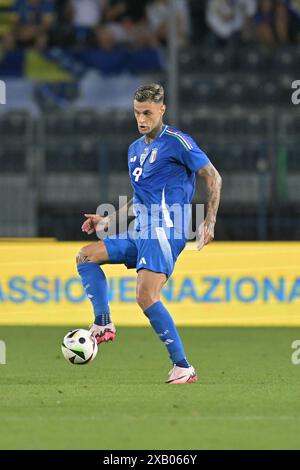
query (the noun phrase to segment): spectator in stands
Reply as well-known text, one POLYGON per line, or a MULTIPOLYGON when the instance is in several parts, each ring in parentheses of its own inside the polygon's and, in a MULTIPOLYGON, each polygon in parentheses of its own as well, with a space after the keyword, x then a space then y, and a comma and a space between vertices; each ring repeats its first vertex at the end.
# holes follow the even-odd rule
POLYGON ((106 6, 107 0, 70 0, 68 5, 65 7, 69 9, 69 13, 72 18, 72 22, 75 29, 76 41, 78 43, 85 43, 90 32, 101 22, 104 8, 106 6))
POLYGON ((214 45, 226 45, 234 43, 240 40, 243 32, 251 26, 251 22, 257 10, 257 4, 256 0, 207 0, 206 18, 207 24, 210 29, 210 33, 209 42, 214 45))
POLYGON ((0 2, 0 38, 2 38, 8 34, 10 35, 17 21, 17 16, 14 6, 15 8, 15 0, 7 0, 4 2, 0 2))
POLYGON ((259 43, 270 47, 276 46, 277 42, 276 31, 276 25, 275 2, 272 0, 259 0, 258 10, 255 16, 256 31, 256 35, 259 43))
POLYGON ((7 32, 3 37, 0 43, 0 63, 7 55, 8 54, 15 51, 16 45, 16 40, 15 35, 11 32, 7 32))
POLYGON ((278 0, 276 15, 276 21, 277 33, 281 43, 295 43, 300 44, 300 0, 278 0))
POLYGON ((145 8, 148 0, 142 2, 139 0, 107 0, 106 6, 103 13, 103 23, 98 29, 97 36, 99 46, 108 49, 117 46, 122 45, 134 47, 142 47, 150 44, 151 38, 147 26, 145 8))
MULTIPOLYGON (((168 33, 168 27, 169 9, 168 0, 154 0, 147 8, 147 18, 151 34, 154 36, 158 44, 166 44, 168 33)), ((191 32, 191 26, 190 13, 188 3, 186 0, 176 0, 175 5, 176 10, 177 28, 179 40, 179 44, 182 46, 188 43, 191 32)))
POLYGON ((17 39, 20 45, 25 46, 31 46, 35 43, 39 35, 45 36, 53 26, 55 19, 55 6, 53 0, 16 0, 15 7, 15 11, 18 17, 17 30, 16 28, 17 39))

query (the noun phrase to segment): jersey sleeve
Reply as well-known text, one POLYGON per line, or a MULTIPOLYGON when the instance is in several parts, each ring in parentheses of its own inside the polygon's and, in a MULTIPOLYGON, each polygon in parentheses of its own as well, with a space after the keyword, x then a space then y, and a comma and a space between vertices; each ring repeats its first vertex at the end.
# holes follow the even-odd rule
POLYGON ((134 154, 134 148, 133 144, 130 144, 128 148, 127 157, 128 155, 128 166, 130 162, 130 158, 132 158, 134 154))
POLYGON ((185 145, 181 145, 181 150, 178 156, 178 160, 184 165, 192 172, 196 173, 207 164, 211 161, 209 159, 207 156, 198 146, 193 140, 189 138, 189 139, 185 145))

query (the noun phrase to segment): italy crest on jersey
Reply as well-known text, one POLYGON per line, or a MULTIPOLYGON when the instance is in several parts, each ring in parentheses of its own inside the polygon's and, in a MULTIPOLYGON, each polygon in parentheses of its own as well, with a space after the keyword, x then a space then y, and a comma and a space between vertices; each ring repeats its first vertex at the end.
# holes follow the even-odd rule
POLYGON ((152 163, 156 160, 158 149, 159 148, 154 148, 151 153, 150 157, 149 162, 152 163))

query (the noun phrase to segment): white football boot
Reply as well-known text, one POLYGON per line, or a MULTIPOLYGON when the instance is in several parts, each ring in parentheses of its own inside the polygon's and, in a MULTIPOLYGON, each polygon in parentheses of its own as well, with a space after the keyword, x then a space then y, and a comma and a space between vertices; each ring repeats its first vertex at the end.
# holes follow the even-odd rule
POLYGON ((104 326, 100 326, 95 324, 92 324, 89 330, 91 334, 96 338, 97 344, 99 344, 103 342, 114 341, 114 340, 116 336, 116 329, 113 323, 108 324, 104 326))
POLYGON ((165 383, 171 384, 175 384, 192 383, 196 382, 198 380, 197 375, 195 369, 191 366, 188 368, 184 368, 174 365, 172 369, 170 371, 168 375, 168 379, 165 383))

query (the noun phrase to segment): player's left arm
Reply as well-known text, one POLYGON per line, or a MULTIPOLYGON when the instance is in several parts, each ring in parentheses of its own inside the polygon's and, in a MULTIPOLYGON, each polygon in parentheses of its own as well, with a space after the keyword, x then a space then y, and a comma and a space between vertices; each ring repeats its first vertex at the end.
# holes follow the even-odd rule
POLYGON ((200 177, 204 179, 206 185, 207 193, 207 207, 206 216, 203 222, 198 229, 199 239, 197 243, 197 249, 200 250, 214 239, 214 229, 216 221, 217 213, 220 201, 220 197, 222 184, 222 179, 219 173, 210 161, 197 172, 200 177))

